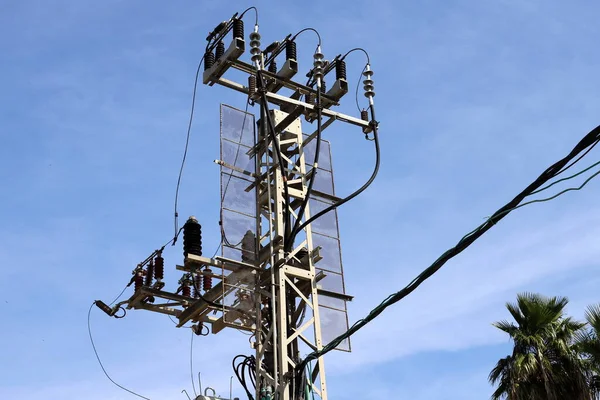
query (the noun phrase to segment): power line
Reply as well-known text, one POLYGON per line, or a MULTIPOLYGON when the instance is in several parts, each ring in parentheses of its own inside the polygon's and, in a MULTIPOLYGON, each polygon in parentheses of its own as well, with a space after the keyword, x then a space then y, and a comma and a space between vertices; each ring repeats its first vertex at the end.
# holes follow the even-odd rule
POLYGON ((599 171, 586 180, 580 187, 567 189, 554 196, 545 199, 535 200, 526 203, 520 204, 523 199, 530 195, 546 182, 564 171, 564 166, 590 146, 595 146, 600 139, 600 125, 586 135, 567 156, 558 161, 548 168, 533 182, 528 186, 512 200, 493 214, 488 220, 462 238, 455 246, 444 253, 429 267, 422 272, 405 287, 399 291, 390 295, 365 317, 355 322, 350 329, 332 340, 328 345, 324 346, 321 350, 312 352, 298 365, 297 374, 301 373, 310 361, 317 359, 332 350, 382 313, 388 307, 403 299, 411 293, 426 280, 439 270, 447 261, 459 254, 512 211, 526 205, 553 199, 569 191, 580 190, 592 179, 600 173, 599 171))
POLYGON ((337 202, 329 206, 311 217, 298 227, 297 231, 299 231, 317 219, 351 200, 360 194, 369 187, 377 176, 380 166, 380 151, 377 122, 376 121, 374 108, 371 104, 370 108, 375 148, 376 157, 374 170, 373 170, 372 174, 365 184, 354 192, 337 202))
POLYGON ((87 323, 88 327, 88 331, 91 344, 96 357, 99 364, 106 377, 116 386, 125 391, 131 394, 143 399, 150 400, 150 399, 135 392, 129 389, 128 389, 114 381, 107 372, 100 358, 95 345, 92 334, 90 321, 91 319, 91 311, 96 302, 91 304, 88 313, 87 323))
POLYGON ((193 371, 193 341, 195 333, 194 332, 192 328, 191 330, 190 351, 190 376, 192 384, 194 394, 195 398, 198 396, 196 391, 194 378, 193 371))
POLYGON ((173 246, 177 240, 178 232, 178 198, 181 179, 187 155, 192 124, 193 122, 194 113, 198 80, 200 71, 204 60, 204 56, 202 56, 197 68, 194 83, 192 100, 190 112, 190 116, 187 130, 185 146, 180 169, 177 182, 174 205, 174 227, 175 235, 173 241, 173 246))

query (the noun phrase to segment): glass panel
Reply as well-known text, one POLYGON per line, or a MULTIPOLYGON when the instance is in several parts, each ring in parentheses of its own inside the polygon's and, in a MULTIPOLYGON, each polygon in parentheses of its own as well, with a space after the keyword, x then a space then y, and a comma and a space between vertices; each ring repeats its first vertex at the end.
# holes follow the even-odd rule
POLYGON ((222 207, 241 212, 252 216, 256 214, 256 205, 255 188, 247 192, 245 191, 253 182, 237 178, 228 173, 223 172, 221 176, 221 185, 222 207))
POLYGON ((337 309, 341 311, 346 312, 346 308, 345 301, 340 299, 324 295, 319 295, 319 305, 325 306, 337 309))
POLYGON ((332 271, 338 273, 342 273, 341 263, 341 259, 339 242, 337 239, 313 233, 312 240, 313 238, 313 249, 319 246, 321 247, 320 254, 322 258, 316 265, 317 268, 332 271))
MULTIPOLYGON (((319 307, 320 318, 322 331, 322 340, 325 345, 329 343, 333 339, 348 330, 348 324, 347 317, 345 312, 331 309, 324 307, 319 307)), ((349 339, 345 339, 336 349, 346 351, 350 351, 350 346, 349 339)))
POLYGON ((316 286, 331 292, 343 294, 345 293, 344 289, 344 285, 342 275, 333 273, 328 271, 323 271, 318 268, 316 268, 317 273, 321 271, 325 274, 325 277, 318 282, 316 286))
POLYGON ((317 172, 315 179, 315 183, 313 185, 314 190, 327 194, 332 195, 334 194, 333 179, 332 173, 328 171, 322 170, 318 167, 317 172))
MULTIPOLYGON (((316 220, 311 223, 313 233, 314 232, 319 233, 333 237, 338 238, 337 214, 336 210, 333 210, 316 219, 316 220)), ((328 207, 328 204, 321 201, 314 199, 309 200, 310 208, 310 213, 311 217, 328 207)))
MULTIPOLYGON (((232 142, 227 140, 221 140, 221 160, 228 164, 236 167, 251 174, 255 172, 255 163, 254 158, 251 158, 246 154, 250 148, 232 142)), ((226 167, 221 167, 222 171, 226 173, 233 172, 233 175, 249 179, 253 179, 250 175, 230 169, 226 167)))
POLYGON ((241 248, 243 237, 248 235, 252 235, 256 230, 256 219, 253 217, 249 217, 239 213, 223 209, 222 214, 223 241, 224 245, 232 247, 241 248))
POLYGON ((237 143, 241 143, 249 147, 254 146, 254 131, 255 123, 253 114, 246 113, 226 105, 221 105, 221 136, 237 143))
MULTIPOLYGON (((331 162, 330 143, 322 138, 321 143, 319 159, 319 169, 323 169, 329 171, 333 168, 331 166, 331 162)), ((312 165, 314 161, 316 142, 316 138, 312 140, 304 147, 305 163, 309 165, 312 165)), ((307 136, 305 135, 304 140, 307 136)))

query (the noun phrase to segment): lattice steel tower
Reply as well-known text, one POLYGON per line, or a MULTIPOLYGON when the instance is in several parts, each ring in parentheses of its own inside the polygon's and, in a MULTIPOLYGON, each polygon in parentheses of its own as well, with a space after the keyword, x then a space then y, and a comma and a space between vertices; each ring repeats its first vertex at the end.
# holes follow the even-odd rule
MULTIPOLYGON (((221 157, 217 161, 221 170, 221 232, 222 256, 211 258, 202 256, 200 224, 192 217, 183 227, 184 262, 176 267, 183 272, 176 292, 164 291, 162 249, 156 251, 134 269, 135 292, 129 299, 110 307, 99 301, 97 305, 112 316, 122 307, 155 311, 177 317, 178 328, 189 322, 199 335, 210 324, 214 334, 227 327, 253 332, 255 354, 239 361, 236 375, 247 373, 255 388, 245 387, 248 395, 258 399, 296 400, 315 395, 324 400, 328 399, 324 360, 320 357, 306 372, 297 369, 303 355, 320 349, 332 339, 348 329, 346 302, 353 299, 345 293, 336 207, 342 200, 334 192, 332 163, 329 143, 320 134, 334 122, 341 121, 357 127, 367 136, 376 123, 365 110, 358 119, 331 110, 348 91, 345 60, 341 55, 326 62, 319 43, 305 85, 292 80, 298 71, 295 36, 290 35, 262 50, 257 24, 249 36, 251 64, 239 60, 246 49, 243 21, 237 15, 218 25, 209 36, 204 61, 203 83, 211 86, 218 84, 245 94, 249 104, 260 106, 259 120, 255 121, 254 115, 225 105, 221 105, 221 157), (240 84, 223 76, 232 70, 245 73, 247 80, 240 84), (336 76, 329 90, 325 90, 325 79, 330 72, 336 76), (224 45, 230 32, 233 37, 227 50, 224 45), (286 58, 280 69, 276 63, 278 58, 286 58), (314 126, 308 134, 302 126, 314 126), (157 303, 158 297, 169 302, 157 303)), ((365 93, 372 107, 374 95, 370 67, 368 63, 363 71, 365 93)), ((347 339, 337 349, 350 351, 350 343, 347 339)))

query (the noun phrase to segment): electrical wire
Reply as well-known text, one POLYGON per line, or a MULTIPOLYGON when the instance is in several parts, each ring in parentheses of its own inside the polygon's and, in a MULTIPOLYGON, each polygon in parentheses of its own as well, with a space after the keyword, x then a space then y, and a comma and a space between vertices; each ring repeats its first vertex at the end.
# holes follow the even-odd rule
POLYGON ((193 369, 193 342, 194 336, 195 334, 193 330, 191 330, 190 351, 190 375, 194 394, 195 398, 198 396, 196 391, 194 378, 193 369))
POLYGON ((512 200, 497 211, 482 224, 461 238, 457 244, 445 252, 432 264, 415 278, 405 287, 399 291, 390 295, 365 317, 355 322, 347 331, 335 338, 320 350, 310 353, 297 367, 297 374, 301 373, 309 362, 317 359, 335 348, 340 344, 382 313, 388 307, 403 299, 411 293, 426 280, 434 274, 449 260, 462 252, 486 232, 512 211, 529 204, 551 200, 569 191, 580 190, 592 179, 600 173, 599 171, 586 180, 583 184, 576 188, 569 188, 552 197, 536 200, 521 204, 522 200, 551 179, 564 171, 563 167, 589 147, 595 145, 600 139, 600 125, 588 133, 573 149, 569 154, 546 169, 543 173, 512 200))
MULTIPOLYGON (((531 195, 533 195, 542 192, 559 183, 565 181, 572 179, 586 172, 594 167, 598 165, 600 165, 600 161, 595 163, 587 168, 575 174, 565 178, 563 178, 545 186, 531 193, 531 195)), ((565 171, 567 169, 564 169, 561 173, 565 171)))
POLYGON ((283 162, 283 158, 275 130, 274 124, 271 117, 268 106, 268 100, 265 93, 266 87, 261 71, 257 70, 257 81, 259 88, 261 99, 261 109, 264 114, 264 119, 266 119, 268 129, 277 157, 282 176, 284 192, 284 237, 289 237, 290 221, 290 213, 289 208, 290 202, 287 179, 286 169, 283 162))
POLYGON ((196 98, 198 80, 200 71, 204 60, 205 55, 203 55, 198 65, 196 73, 194 82, 193 93, 190 111, 190 116, 187 130, 185 146, 180 169, 177 182, 176 189, 174 205, 174 227, 175 235, 173 241, 174 246, 177 239, 178 233, 178 202, 179 190, 183 171, 187 155, 188 149, 191 130, 193 121, 196 98))
POLYGON ((255 25, 258 25, 258 11, 256 7, 252 6, 243 11, 239 17, 239 19, 242 19, 246 13, 246 12, 250 10, 254 10, 255 14, 255 25))
POLYGON ((318 39, 318 45, 320 46, 322 43, 321 37, 319 33, 316 29, 311 27, 306 27, 308 28, 305 28, 296 33, 290 40, 290 41, 294 41, 298 36, 304 32, 308 31, 312 31, 317 35, 318 39))
POLYGON ((559 173, 559 174, 563 173, 577 163, 583 158, 597 145, 600 140, 595 142, 589 147, 589 148, 574 161, 567 166, 562 169, 559 173))
POLYGON ((358 51, 363 52, 366 57, 367 61, 367 63, 361 72, 359 76, 359 78, 356 87, 355 95, 356 105, 359 112, 360 114, 361 110, 358 98, 358 93, 363 74, 367 67, 367 65, 370 65, 370 57, 368 53, 364 48, 358 47, 350 50, 341 57, 340 60, 341 61, 345 60, 346 57, 352 53, 358 51))
POLYGON ((94 352, 98 362, 102 370, 105 375, 114 385, 127 392, 138 397, 143 399, 150 400, 150 399, 135 392, 129 389, 128 389, 114 381, 107 372, 100 358, 93 339, 91 327, 91 313, 92 309, 95 304, 95 302, 91 304, 88 312, 88 316, 87 321, 89 338, 94 352))
POLYGON ((337 202, 329 206, 316 214, 312 216, 298 227, 297 231, 300 231, 315 220, 353 199, 369 187, 375 179, 378 173, 380 166, 380 148, 378 131, 374 108, 371 104, 370 108, 372 121, 371 122, 374 138, 376 160, 374 169, 370 177, 365 184, 354 192, 337 202))
POLYGON ((322 129, 322 115, 321 92, 321 87, 319 84, 317 87, 316 103, 317 113, 317 131, 315 151, 314 160, 312 166, 311 176, 308 185, 306 193, 300 208, 293 227, 290 232, 289 237, 284 240, 285 246, 285 251, 288 252, 292 249, 296 236, 299 231, 298 227, 304 214, 313 190, 313 186, 316 179, 316 175, 318 172, 318 164, 320 152, 322 129))
POLYGON ((358 94, 361 81, 362 81, 363 74, 365 71, 368 65, 367 63, 364 68, 362 70, 359 76, 359 78, 356 85, 355 96, 356 105, 359 112, 360 114, 361 110, 359 103, 359 94, 358 94))

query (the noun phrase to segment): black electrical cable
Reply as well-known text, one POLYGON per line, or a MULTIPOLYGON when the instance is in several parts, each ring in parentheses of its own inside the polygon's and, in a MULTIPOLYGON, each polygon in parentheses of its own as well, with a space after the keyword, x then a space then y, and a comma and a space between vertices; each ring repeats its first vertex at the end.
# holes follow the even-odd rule
POLYGON ((243 372, 240 367, 241 367, 248 357, 243 355, 238 355, 233 358, 232 362, 232 366, 234 373, 236 376, 241 385, 244 389, 245 390, 249 400, 254 400, 254 398, 247 386, 243 372), (244 358, 244 361, 240 362, 236 367, 235 361, 239 358, 244 358))
POLYGON ((358 189, 357 190, 341 200, 329 206, 316 214, 312 216, 298 227, 297 231, 300 231, 315 220, 353 199, 369 187, 375 179, 378 173, 380 166, 380 149, 378 131, 377 122, 375 118, 374 106, 370 106, 371 116, 371 124, 374 136, 375 152, 376 159, 374 169, 370 177, 365 184, 358 189))
MULTIPOLYGON (((261 99, 261 109, 264 114, 264 119, 266 119, 269 134, 270 134, 277 157, 282 176, 284 192, 284 237, 289 237, 290 221, 290 214, 289 209, 290 201, 288 187, 286 170, 283 157, 281 151, 275 130, 274 124, 269 111, 267 98, 265 92, 267 88, 260 70, 257 73, 257 85, 258 83, 261 99)), ((266 121, 262 121, 263 125, 266 121)))
POLYGON ((202 56, 197 68, 194 83, 192 100, 190 112, 190 116, 187 130, 185 146, 180 169, 176 189, 174 207, 174 228, 175 233, 173 241, 173 246, 177 240, 178 232, 178 198, 181 179, 187 155, 188 148, 192 124, 194 115, 197 87, 200 70, 204 60, 204 56, 202 56))
POLYGON ((255 14, 255 25, 258 25, 258 11, 256 7, 252 6, 243 11, 239 17, 239 19, 242 19, 246 13, 246 12, 250 10, 254 10, 255 14))
POLYGON ((293 227, 291 230, 289 237, 284 240, 285 246, 285 251, 287 252, 291 251, 296 237, 299 230, 300 223, 312 193, 314 184, 318 170, 318 164, 321 144, 322 124, 321 88, 318 85, 316 99, 317 117, 317 133, 314 159, 311 174, 306 193, 300 208, 293 227))
POLYGON ((195 381, 193 371, 193 342, 194 336, 195 334, 193 330, 191 330, 190 351, 190 375, 194 394, 195 398, 198 396, 196 390, 195 385, 195 381))
POLYGON ((364 318, 357 321, 344 333, 335 338, 321 350, 310 353, 302 362, 298 364, 296 373, 299 374, 312 361, 317 359, 335 348, 344 340, 348 338, 382 313, 388 307, 403 299, 411 293, 426 280, 434 274, 449 260, 462 252, 486 232, 512 211, 527 204, 543 201, 547 201, 571 190, 579 190, 595 176, 600 174, 600 171, 590 177, 580 187, 567 189, 552 197, 520 204, 523 200, 551 179, 563 172, 565 166, 582 152, 591 146, 595 146, 600 139, 600 125, 588 133, 573 149, 569 154, 546 169, 543 173, 512 200, 497 211, 481 225, 461 238, 457 244, 444 253, 426 269, 422 272, 405 287, 399 291, 390 295, 364 318))
POLYGON ((319 46, 322 44, 321 37, 319 33, 316 29, 311 27, 306 27, 308 28, 305 28, 296 33, 290 40, 293 41, 302 33, 308 31, 312 31, 317 35, 318 39, 318 44, 319 46))
POLYGON ((574 165, 576 164, 583 158, 597 145, 599 141, 596 141, 582 154, 575 160, 561 170, 557 175, 563 173, 574 165))
POLYGON ((95 345, 92 334, 91 327, 91 311, 96 302, 94 302, 90 307, 88 313, 88 317, 87 321, 89 338, 94 352, 98 362, 102 370, 105 375, 114 385, 127 392, 138 397, 143 399, 150 400, 150 399, 135 392, 129 389, 128 389, 114 381, 107 372, 100 358, 95 345))

